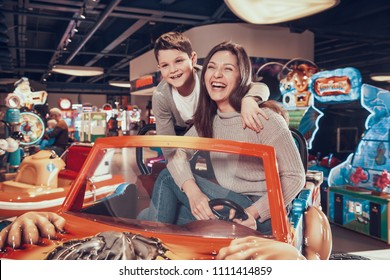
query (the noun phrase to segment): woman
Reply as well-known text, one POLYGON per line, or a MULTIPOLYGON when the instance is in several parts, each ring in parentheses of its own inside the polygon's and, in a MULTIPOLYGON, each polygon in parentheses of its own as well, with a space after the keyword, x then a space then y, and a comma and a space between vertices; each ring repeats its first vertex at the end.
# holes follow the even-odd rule
MULTIPOLYGON (((205 59, 201 75, 201 83, 199 105, 194 115, 194 126, 187 132, 185 136, 197 136, 249 142, 273 146, 275 148, 285 204, 289 204, 304 186, 305 172, 297 149, 285 119, 282 115, 284 111, 274 101, 268 101, 260 105, 268 115, 269 120, 263 124, 263 129, 258 133, 248 129, 243 129, 240 118, 241 101, 248 89, 251 81, 251 66, 249 58, 242 46, 231 42, 224 42, 214 47, 205 59)), ((152 196, 152 200, 147 219, 161 222, 182 224, 192 220, 216 219, 209 206, 208 201, 214 198, 226 198, 234 201, 244 207, 249 217, 246 221, 234 220, 251 228, 259 230, 264 233, 270 232, 270 215, 264 173, 257 165, 245 163, 237 156, 224 161, 218 153, 211 153, 211 159, 218 185, 200 177, 192 174, 189 161, 193 154, 183 149, 179 149, 168 158, 168 170, 161 173, 155 184, 152 196), (176 205, 180 204, 178 212, 175 207, 167 207, 167 205, 176 205)))

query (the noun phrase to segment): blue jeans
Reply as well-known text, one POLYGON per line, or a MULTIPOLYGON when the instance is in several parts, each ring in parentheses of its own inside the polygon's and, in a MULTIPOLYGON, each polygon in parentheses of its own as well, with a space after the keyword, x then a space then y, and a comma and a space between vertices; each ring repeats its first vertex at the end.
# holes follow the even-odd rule
MULTIPOLYGON (((176 224, 184 224, 196 220, 196 218, 192 215, 188 199, 185 193, 181 191, 174 181, 171 175, 167 169, 164 169, 159 175, 154 185, 150 207, 141 213, 138 218, 165 223, 176 224)), ((201 191, 210 199, 221 198, 231 200, 242 206, 243 208, 247 208, 253 204, 253 200, 247 196, 229 190, 221 186, 194 174, 195 180, 201 191)), ((265 222, 260 225, 266 226, 261 232, 267 228, 270 227, 270 223, 265 222)))

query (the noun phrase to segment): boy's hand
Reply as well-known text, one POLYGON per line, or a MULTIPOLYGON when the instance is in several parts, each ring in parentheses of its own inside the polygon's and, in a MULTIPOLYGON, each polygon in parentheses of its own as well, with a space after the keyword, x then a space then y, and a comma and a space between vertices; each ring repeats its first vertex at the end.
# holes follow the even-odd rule
POLYGON ((242 99, 241 112, 242 124, 244 129, 248 127, 249 128, 259 133, 263 126, 259 116, 260 115, 266 120, 268 120, 268 116, 264 111, 263 109, 260 109, 258 104, 254 97, 249 96, 242 99))

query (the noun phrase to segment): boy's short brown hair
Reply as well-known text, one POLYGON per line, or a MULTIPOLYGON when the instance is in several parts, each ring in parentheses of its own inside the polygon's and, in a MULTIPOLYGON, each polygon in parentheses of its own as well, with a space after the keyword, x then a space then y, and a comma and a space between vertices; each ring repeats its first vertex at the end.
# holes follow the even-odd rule
POLYGON ((154 54, 157 61, 158 63, 158 52, 161 50, 174 50, 174 49, 187 53, 190 58, 191 56, 193 51, 191 43, 189 39, 181 33, 179 32, 169 32, 162 35, 156 40, 154 48, 154 54))

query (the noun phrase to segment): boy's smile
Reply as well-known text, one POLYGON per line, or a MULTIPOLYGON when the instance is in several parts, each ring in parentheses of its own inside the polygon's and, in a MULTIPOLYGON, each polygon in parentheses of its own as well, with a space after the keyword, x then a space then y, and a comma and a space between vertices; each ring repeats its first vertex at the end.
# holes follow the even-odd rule
POLYGON ((158 53, 158 66, 160 70, 163 79, 164 79, 171 85, 177 89, 182 96, 186 96, 192 93, 195 85, 195 80, 193 74, 193 67, 196 62, 196 55, 194 52, 191 58, 189 57, 187 53, 174 49, 170 50, 160 50, 158 53))

